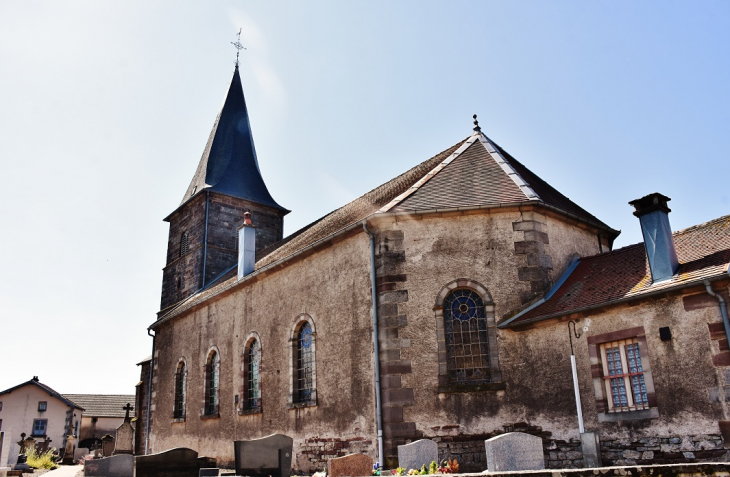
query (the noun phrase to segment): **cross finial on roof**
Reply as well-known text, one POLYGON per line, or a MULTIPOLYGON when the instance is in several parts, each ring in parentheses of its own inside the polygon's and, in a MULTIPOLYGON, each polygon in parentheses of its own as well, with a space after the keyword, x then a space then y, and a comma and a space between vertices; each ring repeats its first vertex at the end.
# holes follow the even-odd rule
POLYGON ((473 116, 473 123, 474 125, 473 130, 476 132, 480 132, 481 130, 481 129, 478 123, 477 116, 475 113, 473 116))
POLYGON ((236 61, 235 66, 238 67, 239 65, 239 58, 240 50, 242 49, 246 49, 240 42, 241 29, 239 29, 239 31, 237 35, 237 41, 235 42, 231 42, 231 43, 237 50, 236 61))

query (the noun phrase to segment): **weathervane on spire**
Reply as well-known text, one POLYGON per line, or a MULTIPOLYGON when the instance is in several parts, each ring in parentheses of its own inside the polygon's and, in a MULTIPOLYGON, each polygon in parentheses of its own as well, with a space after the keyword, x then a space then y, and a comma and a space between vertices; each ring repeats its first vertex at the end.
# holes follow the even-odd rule
POLYGON ((246 49, 240 42, 241 29, 239 29, 239 31, 237 35, 237 39, 238 38, 236 42, 231 42, 231 43, 237 50, 236 61, 235 66, 238 67, 239 65, 239 58, 240 50, 242 49, 246 49))

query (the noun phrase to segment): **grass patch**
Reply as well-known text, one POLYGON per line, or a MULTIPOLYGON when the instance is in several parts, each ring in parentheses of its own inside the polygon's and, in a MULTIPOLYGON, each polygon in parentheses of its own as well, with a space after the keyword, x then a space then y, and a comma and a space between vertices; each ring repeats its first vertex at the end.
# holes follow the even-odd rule
POLYGON ((31 448, 27 453, 27 464, 33 468, 44 469, 54 469, 58 467, 57 463, 53 459, 54 448, 51 448, 40 454, 38 452, 35 448, 31 448))

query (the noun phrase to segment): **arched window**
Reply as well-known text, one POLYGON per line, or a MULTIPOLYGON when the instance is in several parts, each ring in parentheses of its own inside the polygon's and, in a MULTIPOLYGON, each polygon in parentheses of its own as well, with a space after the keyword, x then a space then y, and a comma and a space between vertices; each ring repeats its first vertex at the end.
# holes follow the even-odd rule
POLYGON ((186 254, 188 253, 189 247, 189 237, 188 232, 183 232, 183 233, 180 240, 180 255, 181 257, 186 254))
POLYGON ((259 340, 254 337, 249 340, 244 350, 244 395, 243 409, 250 411, 260 410, 261 406, 260 378, 261 354, 261 345, 259 340))
POLYGON ((186 378, 186 370, 185 361, 181 360, 178 365, 175 376, 174 391, 174 398, 173 417, 176 419, 184 419, 185 417, 186 378))
POLYGON ((294 327, 291 339, 292 343, 292 385, 291 400, 292 404, 297 404, 312 405, 316 404, 316 373, 315 350, 316 334, 313 321, 309 315, 302 315, 297 320, 294 327))
POLYGON ((214 349, 209 352, 205 368, 205 400, 204 415, 211 416, 217 415, 219 411, 219 384, 220 360, 218 352, 214 349))
POLYGON ((465 288, 455 290, 448 295, 444 301, 443 310, 447 360, 449 377, 450 382, 490 383, 490 370, 487 327, 484 304, 481 298, 475 291, 465 288))
POLYGON ((444 287, 437 298, 435 310, 439 337, 439 360, 440 364, 439 384, 447 393, 450 387, 468 385, 485 389, 503 389, 496 347, 496 325, 492 300, 485 287, 474 281, 466 279, 459 279, 444 287))

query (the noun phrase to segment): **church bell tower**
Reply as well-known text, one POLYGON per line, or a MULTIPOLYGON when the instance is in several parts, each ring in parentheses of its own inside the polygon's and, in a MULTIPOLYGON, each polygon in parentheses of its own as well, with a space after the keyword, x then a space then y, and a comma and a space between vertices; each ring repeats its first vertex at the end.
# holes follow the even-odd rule
POLYGON ((161 302, 161 312, 205 287, 221 275, 235 268, 237 264, 237 230, 243 222, 245 212, 251 212, 256 230, 256 253, 283 238, 283 218, 289 211, 281 206, 272 198, 260 173, 237 64, 226 98, 213 127, 196 171, 179 207, 165 219, 170 225, 166 265, 164 269, 161 302))

